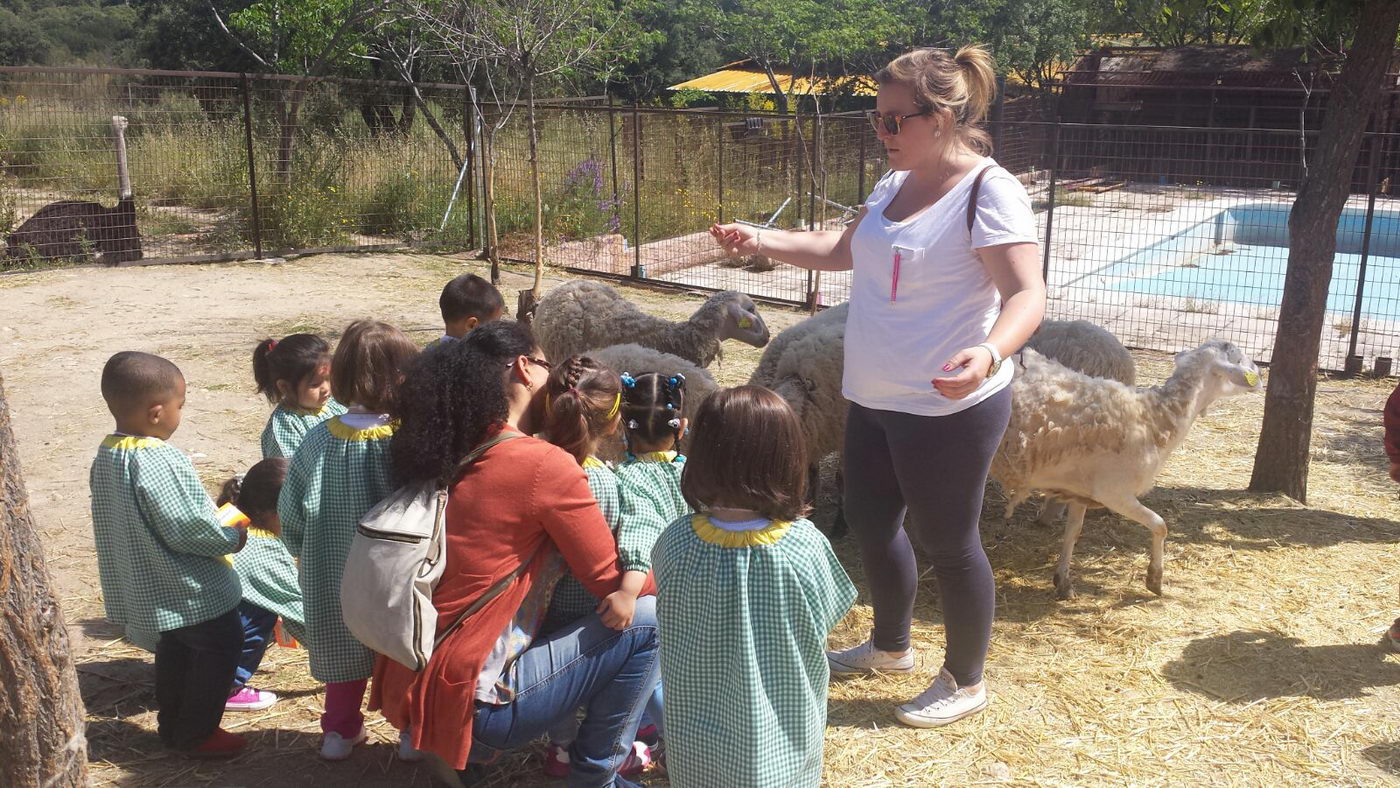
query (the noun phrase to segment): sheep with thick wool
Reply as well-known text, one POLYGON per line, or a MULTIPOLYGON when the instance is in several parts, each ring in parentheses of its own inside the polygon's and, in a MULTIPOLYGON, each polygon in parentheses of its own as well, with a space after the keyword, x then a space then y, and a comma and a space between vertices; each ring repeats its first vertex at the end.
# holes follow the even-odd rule
POLYGON ((573 280, 560 285, 544 295, 537 306, 532 325, 536 339, 548 359, 562 359, 596 349, 621 344, 637 344, 674 355, 700 367, 706 367, 721 354, 721 343, 730 338, 758 347, 768 344, 769 331, 753 300, 739 291, 727 291, 714 294, 686 321, 671 321, 647 314, 608 285, 588 280, 573 280))
MULTIPOLYGON (((635 377, 650 373, 658 373, 668 377, 677 374, 685 376, 684 401, 681 417, 692 420, 699 406, 708 396, 720 388, 707 371, 680 357, 636 344, 620 344, 583 353, 618 374, 628 373, 635 377)), ((600 444, 596 451, 601 460, 620 461, 625 454, 621 433, 600 444)), ((686 442, 683 438, 681 446, 683 451, 686 442)))
MULTIPOLYGON (((1063 321, 1046 320, 1025 345, 1071 369, 1092 377, 1116 380, 1128 386, 1135 386, 1136 371, 1133 359, 1127 348, 1107 329, 1085 320, 1063 321)), ((1043 524, 1052 524, 1066 514, 1067 504, 1059 501, 1046 501, 1037 520, 1043 524)))
POLYGON ((1152 540, 1146 587, 1160 596, 1167 524, 1138 500, 1154 486, 1155 477, 1171 453, 1180 446, 1197 417, 1220 397, 1259 390, 1259 369, 1238 347, 1224 341, 1210 341, 1195 349, 1177 354, 1175 372, 1159 387, 1136 389, 1112 380, 1088 377, 1027 348, 1019 357, 1009 426, 992 464, 990 475, 1007 491, 1009 513, 1035 489, 1069 503, 1070 507, 1054 581, 1059 597, 1073 596, 1069 564, 1088 507, 1105 507, 1150 529, 1152 540))

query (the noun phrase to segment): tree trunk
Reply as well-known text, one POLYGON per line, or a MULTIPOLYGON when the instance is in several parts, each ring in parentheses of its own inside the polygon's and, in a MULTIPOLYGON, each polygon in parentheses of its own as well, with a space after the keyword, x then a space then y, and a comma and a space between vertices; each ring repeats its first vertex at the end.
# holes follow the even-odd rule
POLYGON ((541 176, 538 155, 538 135, 536 121, 534 86, 534 77, 527 75, 526 93, 527 97, 529 152, 534 208, 534 248, 535 264, 534 281, 528 297, 523 292, 520 298, 517 318, 528 321, 532 317, 535 303, 537 303, 541 294, 544 268, 543 235, 543 209, 541 176))
POLYGON ((1381 84, 1391 59, 1400 22, 1400 4, 1391 0, 1369 0, 1361 9, 1354 41, 1332 90, 1308 176, 1303 181, 1289 217, 1289 257, 1265 404, 1265 412, 1249 490, 1260 492, 1280 492, 1306 503, 1309 454, 1319 347, 1332 271, 1338 222, 1348 194, 1367 122, 1382 97, 1381 84))
MULTIPOLYGON (((449 153, 455 169, 460 171, 463 165, 462 157, 457 147, 430 109, 416 85, 412 85, 408 88, 411 92, 412 99, 430 127, 443 143, 449 153)), ((405 127, 403 132, 407 134, 409 128, 405 127)), ((409 112, 405 109, 406 118, 409 112)), ((411 116, 408 125, 411 126, 411 116)))
POLYGON ((305 96, 304 91, 297 87, 292 87, 289 96, 280 103, 279 120, 280 130, 277 154, 277 159, 274 163, 274 169, 283 185, 290 185, 292 160, 300 106, 305 96))
POLYGON ((484 251, 490 263, 493 276, 493 284, 499 284, 499 259, 498 246, 499 242, 495 209, 495 185, 494 146, 496 129, 492 124, 483 123, 482 163, 484 180, 483 207, 484 229, 484 251))
POLYGON ((27 786, 74 786, 87 784, 86 741, 84 737, 84 713, 63 615, 53 595, 41 545, 32 525, 3 387, 0 380, 0 605, 5 613, 0 619, 0 785, 27 786))

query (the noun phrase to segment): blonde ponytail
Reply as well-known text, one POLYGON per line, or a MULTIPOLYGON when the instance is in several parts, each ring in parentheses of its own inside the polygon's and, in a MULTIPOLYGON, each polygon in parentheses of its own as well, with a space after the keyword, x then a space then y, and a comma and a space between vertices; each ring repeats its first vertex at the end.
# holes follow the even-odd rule
POLYGON ((971 45, 960 48, 952 57, 944 50, 929 48, 916 49, 901 55, 874 75, 877 84, 901 84, 910 88, 920 109, 936 111, 947 110, 952 114, 956 133, 963 144, 982 155, 991 155, 992 149, 990 137, 980 126, 988 114, 995 92, 995 72, 993 58, 983 46, 971 45))

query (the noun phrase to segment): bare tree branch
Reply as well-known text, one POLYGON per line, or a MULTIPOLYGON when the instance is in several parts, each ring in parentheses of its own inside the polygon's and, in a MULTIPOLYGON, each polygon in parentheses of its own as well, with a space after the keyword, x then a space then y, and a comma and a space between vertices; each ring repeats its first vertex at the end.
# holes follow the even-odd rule
POLYGON ((208 6, 215 19, 223 33, 243 51, 264 67, 270 70, 275 70, 272 65, 259 54, 242 41, 242 39, 231 31, 213 4, 212 0, 208 0, 208 6))

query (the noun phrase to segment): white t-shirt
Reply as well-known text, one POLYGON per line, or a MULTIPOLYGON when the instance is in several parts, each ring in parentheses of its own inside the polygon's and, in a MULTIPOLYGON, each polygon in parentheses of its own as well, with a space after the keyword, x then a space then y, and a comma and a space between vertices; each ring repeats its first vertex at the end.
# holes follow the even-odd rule
POLYGON ((951 377, 960 370, 944 373, 941 368, 957 351, 985 342, 1001 311, 1001 297, 975 249, 997 245, 1038 241, 1029 195, 1018 180, 986 158, 937 202, 903 221, 889 221, 883 212, 908 177, 908 171, 889 172, 874 188, 866 204, 867 212, 852 236, 853 270, 849 314, 846 327, 843 396, 867 408, 930 416, 948 415, 972 407, 1008 385, 1014 373, 1009 363, 966 398, 954 401, 941 395, 930 382, 937 377, 951 377), (976 215, 970 237, 966 221, 968 197, 977 172, 988 169, 980 185, 976 215))

